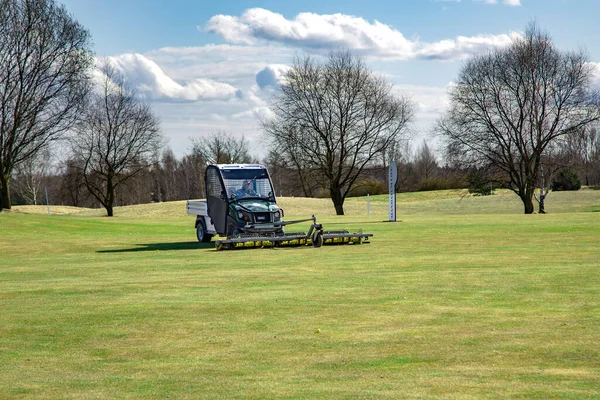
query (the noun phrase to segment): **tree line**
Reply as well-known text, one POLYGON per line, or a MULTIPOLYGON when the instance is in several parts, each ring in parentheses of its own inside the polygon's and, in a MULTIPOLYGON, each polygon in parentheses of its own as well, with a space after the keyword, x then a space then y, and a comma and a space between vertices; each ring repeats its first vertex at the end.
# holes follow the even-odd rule
POLYGON ((297 56, 269 105, 274 117, 261 121, 268 153, 262 160, 249 154, 247 140, 226 132, 216 132, 206 137, 194 139, 189 153, 179 159, 166 147, 158 119, 114 66, 93 56, 90 33, 54 0, 0 0, 0 210, 22 203, 40 203, 40 197, 52 199, 52 203, 86 207, 102 206, 111 217, 115 205, 166 201, 204 197, 203 176, 207 163, 238 163, 261 162, 269 168, 278 195, 330 197, 338 215, 344 213, 343 203, 348 196, 386 193, 387 166, 394 160, 400 169, 397 191, 426 190, 466 187, 485 195, 487 185, 512 189, 523 202, 525 214, 534 212, 534 199, 543 213, 544 201, 555 177, 565 176, 565 167, 582 177, 587 185, 599 184, 600 157, 598 127, 600 116, 600 94, 591 85, 593 71, 585 52, 562 52, 555 47, 549 35, 533 24, 507 47, 465 61, 449 94, 450 107, 431 132, 441 144, 441 160, 425 141, 416 151, 410 151, 410 129, 416 110, 411 99, 393 90, 393 85, 385 78, 371 71, 361 58, 348 51, 332 51, 327 57, 297 56), (59 148, 62 158, 58 164, 53 157, 59 148))
MULTIPOLYGON (((329 192, 322 182, 313 181, 310 185, 305 184, 296 167, 284 161, 274 149, 261 159, 248 153, 248 142, 225 132, 216 132, 206 137, 195 140, 187 153, 178 158, 168 147, 152 156, 152 162, 145 166, 136 176, 125 182, 115 193, 114 206, 205 198, 204 173, 207 163, 260 163, 268 167, 277 196, 296 197, 314 197, 329 198, 329 192), (245 149, 240 154, 235 151, 240 148, 245 149)), ((487 195, 495 189, 506 187, 505 181, 492 170, 456 163, 451 157, 439 158, 424 139, 415 149, 407 141, 389 158, 397 162, 398 173, 397 192, 406 192, 453 189, 468 189, 476 195, 487 195)), ((91 208, 102 207, 101 203, 87 190, 82 172, 83 168, 75 157, 57 161, 50 151, 44 151, 35 158, 19 166, 13 175, 11 196, 13 204, 46 204, 46 191, 50 204, 91 208)), ((557 190, 573 188, 562 186, 560 178, 566 174, 573 174, 580 184, 600 188, 600 132, 594 127, 569 136, 551 161, 555 165, 552 175, 548 170, 546 186, 550 187, 554 182, 557 190)), ((363 171, 348 194, 349 197, 382 194, 388 193, 387 178, 389 165, 381 158, 378 163, 363 171)))

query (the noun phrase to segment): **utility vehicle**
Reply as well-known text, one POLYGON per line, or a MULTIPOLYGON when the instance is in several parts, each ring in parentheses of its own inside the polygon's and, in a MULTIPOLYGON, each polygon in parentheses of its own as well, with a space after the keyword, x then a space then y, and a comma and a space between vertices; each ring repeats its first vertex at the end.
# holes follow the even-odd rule
POLYGON ((359 233, 349 233, 348 231, 324 232, 322 225, 317 223, 315 215, 307 219, 283 221, 284 212, 277 204, 275 194, 270 177, 266 168, 258 164, 212 164, 206 167, 205 178, 206 200, 191 200, 187 202, 188 213, 196 216, 195 226, 198 242, 210 242, 215 234, 220 237, 216 242, 216 250, 244 247, 292 245, 301 245, 312 244, 315 248, 325 244, 356 243, 367 242, 373 234, 359 233), (285 233, 285 225, 312 221, 307 234, 303 232, 285 233))

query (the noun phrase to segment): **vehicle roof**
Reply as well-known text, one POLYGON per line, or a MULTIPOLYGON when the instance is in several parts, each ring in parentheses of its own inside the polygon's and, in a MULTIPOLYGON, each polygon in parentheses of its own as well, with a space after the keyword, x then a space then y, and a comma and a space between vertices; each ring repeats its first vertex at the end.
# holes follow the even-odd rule
POLYGON ((208 166, 212 166, 215 167, 221 170, 224 169, 266 169, 266 167, 262 165, 258 164, 212 164, 208 166))

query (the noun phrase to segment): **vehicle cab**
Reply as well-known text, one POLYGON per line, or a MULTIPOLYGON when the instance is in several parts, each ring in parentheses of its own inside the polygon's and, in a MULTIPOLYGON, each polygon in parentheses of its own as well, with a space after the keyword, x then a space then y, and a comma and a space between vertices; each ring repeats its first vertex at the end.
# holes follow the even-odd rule
POLYGON ((206 167, 205 179, 208 213, 216 230, 219 234, 229 237, 255 233, 272 232, 283 234, 282 220, 283 212, 277 205, 273 187, 267 170, 264 166, 257 164, 213 164, 206 167))

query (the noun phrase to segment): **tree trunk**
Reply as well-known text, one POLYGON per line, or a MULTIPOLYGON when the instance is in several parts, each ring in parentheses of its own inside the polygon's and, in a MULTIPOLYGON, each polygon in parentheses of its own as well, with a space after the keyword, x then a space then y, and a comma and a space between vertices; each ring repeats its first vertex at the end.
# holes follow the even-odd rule
POLYGON ((336 215, 344 215, 343 205, 344 201, 344 197, 343 197, 340 189, 334 186, 333 185, 330 189, 330 195, 334 205, 336 211, 336 215))
POLYGON ((105 205, 105 206, 108 218, 113 216, 114 194, 114 187, 112 179, 112 176, 108 176, 107 179, 107 193, 105 205))
POLYGON ((543 186, 540 191, 540 194, 538 202, 539 203, 538 212, 540 214, 545 214, 545 199, 547 195, 548 192, 544 190, 543 186))
POLYGON ((4 209, 11 209, 11 204, 9 186, 10 176, 6 175, 0 173, 0 213, 4 209))
POLYGON ((520 195, 520 197, 524 205, 524 213, 527 214, 532 214, 534 213, 534 209, 533 198, 532 194, 526 193, 522 195, 520 195))

